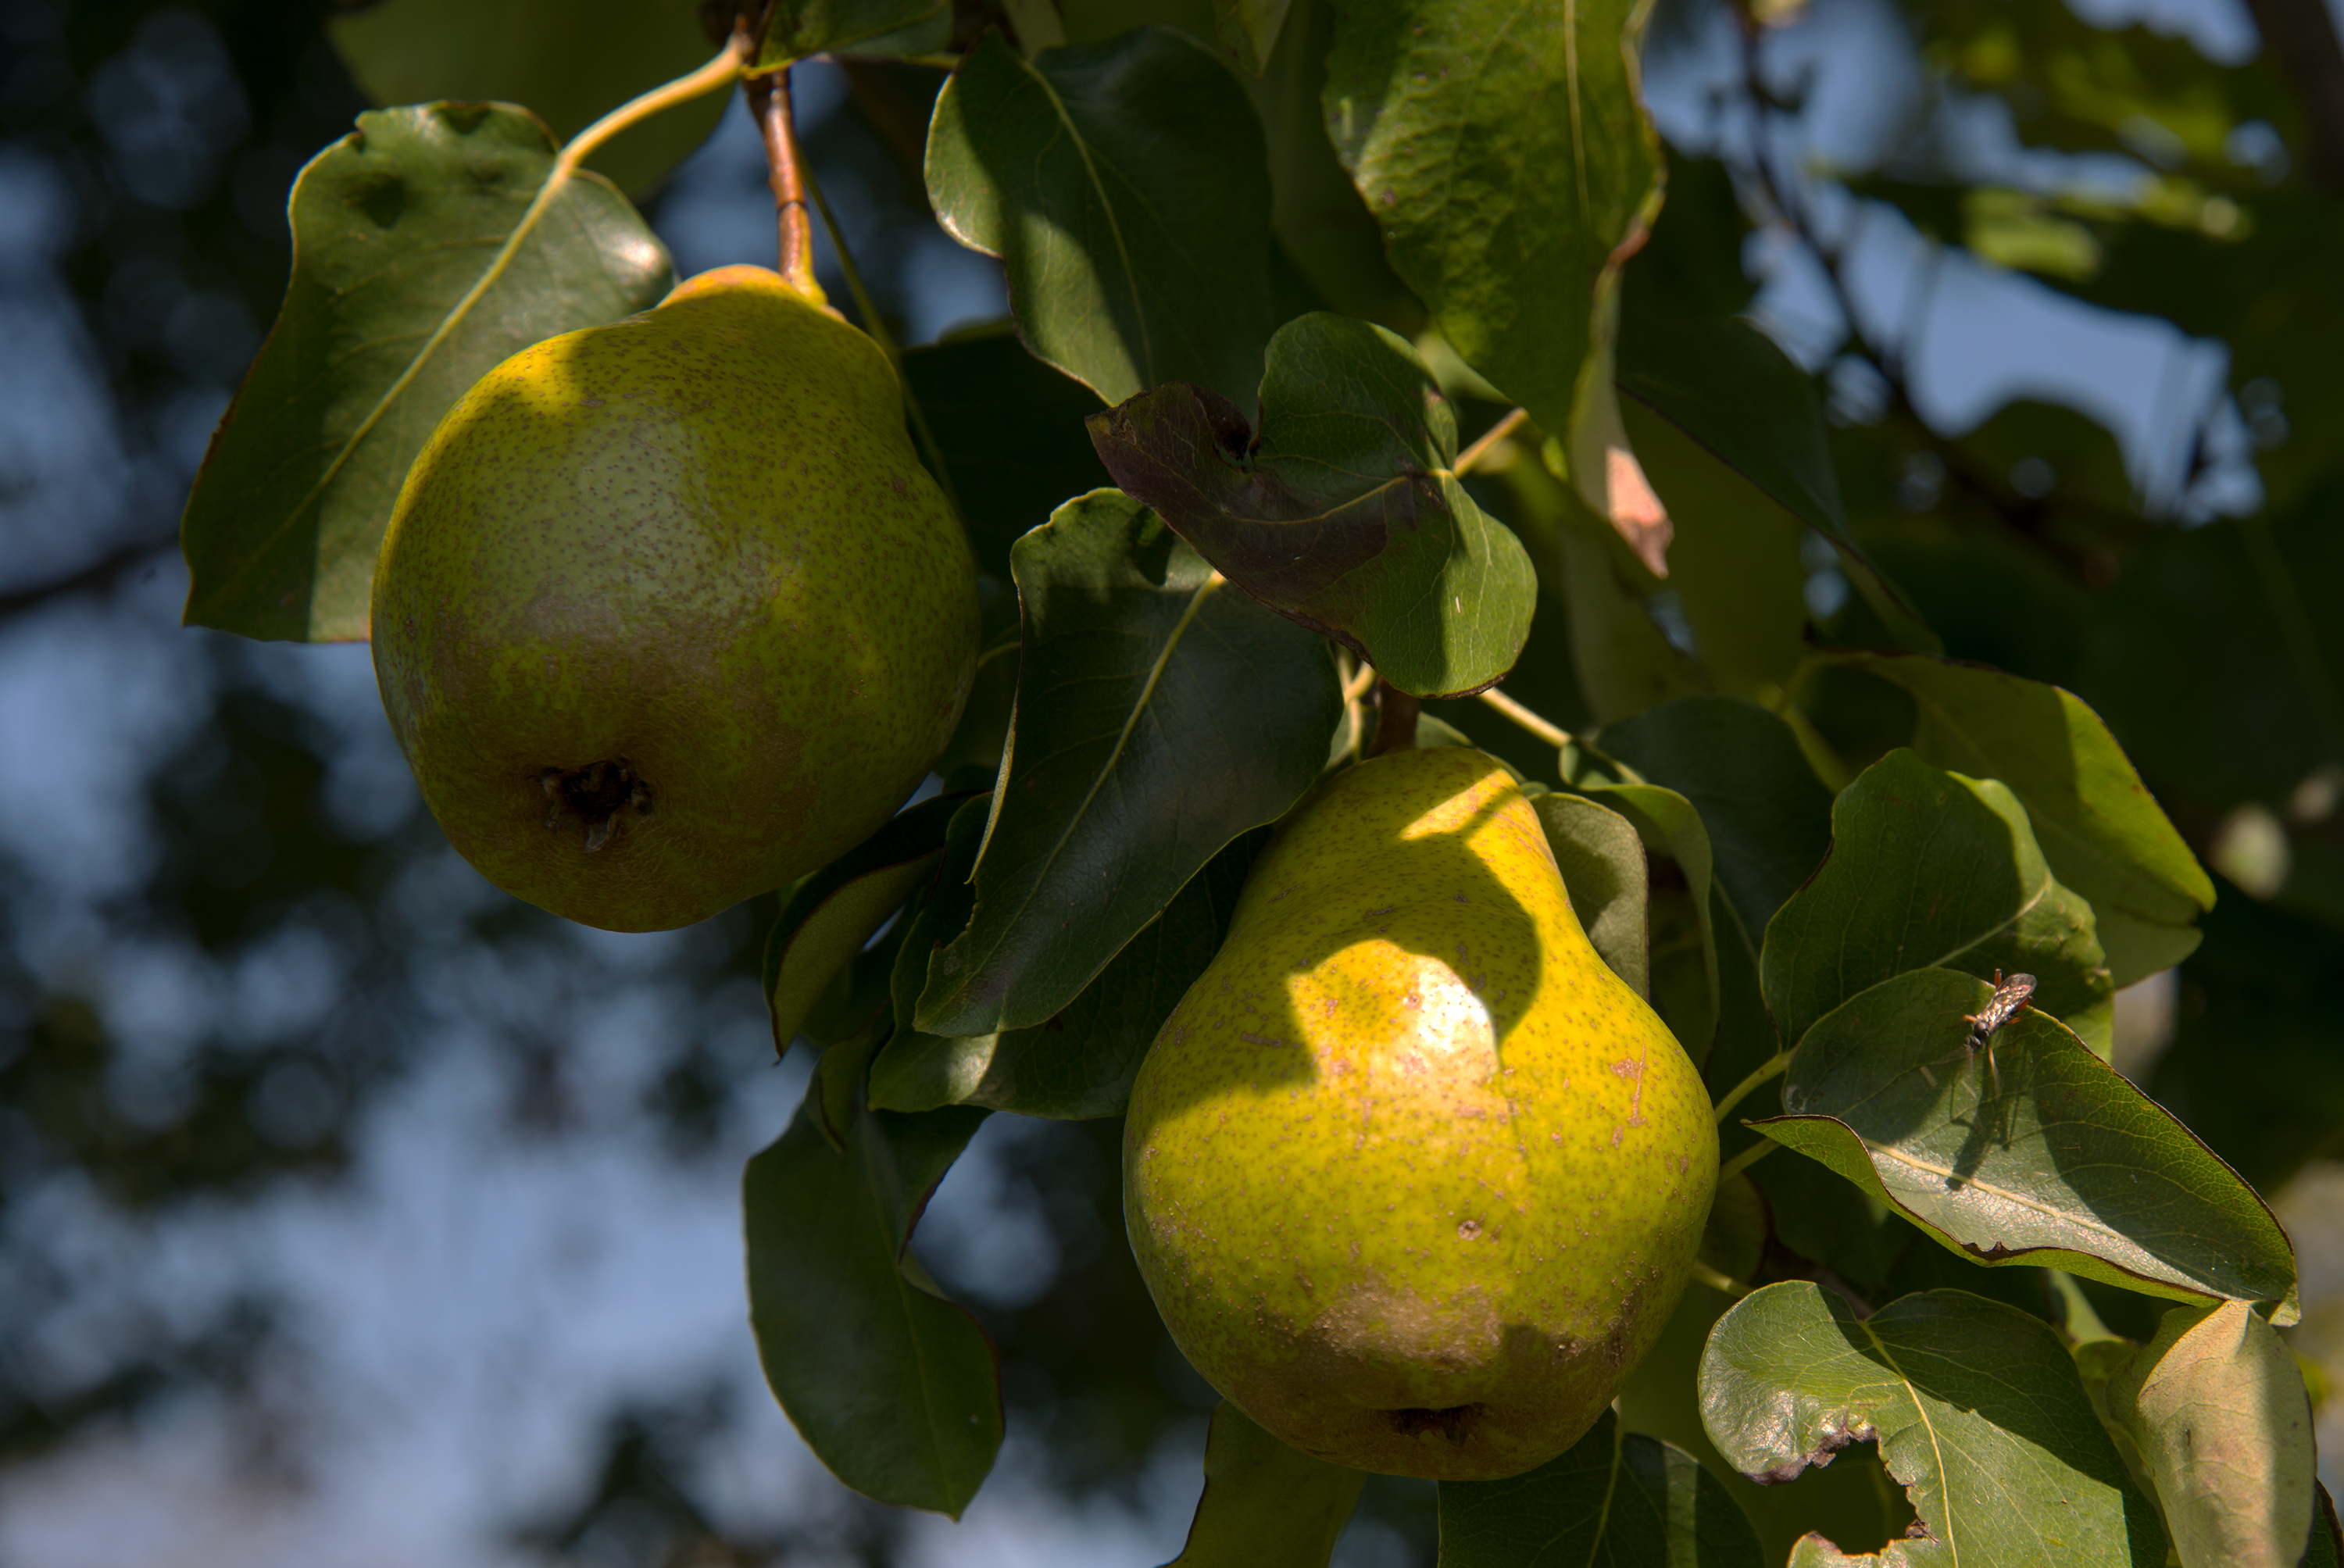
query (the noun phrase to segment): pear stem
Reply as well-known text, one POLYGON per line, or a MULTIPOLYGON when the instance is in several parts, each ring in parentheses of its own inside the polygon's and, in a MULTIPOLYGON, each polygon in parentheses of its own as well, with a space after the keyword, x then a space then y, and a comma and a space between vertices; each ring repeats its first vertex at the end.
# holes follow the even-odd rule
POLYGON ((745 26, 736 26, 721 53, 708 63, 689 75, 647 91, 594 122, 564 145, 558 157, 554 178, 548 187, 565 180, 577 166, 610 139, 641 121, 682 103, 727 86, 736 79, 753 48, 753 41, 745 26))
POLYGON ((1480 700, 1529 733, 1559 749, 1570 744, 1573 738, 1570 733, 1498 690, 1492 689, 1477 693, 1480 700))
POLYGON ((1715 1106, 1715 1118, 1721 1125, 1733 1108, 1749 1094, 1786 1069, 1792 1052, 1785 1048, 1767 1060, 1727 1093, 1715 1106))
POLYGON ((1420 704, 1418 698, 1399 691, 1387 681, 1379 679, 1377 692, 1379 717, 1377 732, 1367 754, 1370 758, 1415 746, 1420 704))
POLYGON ((1744 1285, 1716 1270, 1696 1260, 1692 1266, 1690 1276, 1691 1281, 1738 1299, 1751 1295, 1751 1287, 1744 1285))
POLYGON ((1720 1185, 1744 1171, 1781 1146, 1771 1138, 1762 1137, 1759 1140, 1723 1164, 1719 1173, 1720 1185))
POLYGON ((769 184, 775 199, 778 224, 779 271, 784 282, 794 291, 819 303, 823 298, 813 271, 812 217, 807 204, 803 163, 794 129, 788 66, 748 78, 745 86, 749 103, 760 128, 770 168, 769 184))
POLYGON ((1471 471, 1493 448, 1514 433, 1527 420, 1527 409, 1516 407, 1501 418, 1458 456, 1451 472, 1460 476, 1471 471))

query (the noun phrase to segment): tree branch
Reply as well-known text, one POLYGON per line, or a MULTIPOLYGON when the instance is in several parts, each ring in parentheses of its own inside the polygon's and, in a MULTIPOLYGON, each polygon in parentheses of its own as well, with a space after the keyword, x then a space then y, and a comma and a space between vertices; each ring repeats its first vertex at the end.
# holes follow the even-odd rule
POLYGON ((2291 85, 2305 116, 2309 177, 2313 184, 2328 191, 2344 190, 2344 45, 2326 0, 2246 0, 2268 56, 2291 85))
POLYGON ((778 226, 779 273, 792 288, 818 301, 823 298, 814 275, 812 217, 807 202, 793 116, 788 66, 747 79, 747 98, 760 128, 770 167, 769 184, 775 198, 778 226))

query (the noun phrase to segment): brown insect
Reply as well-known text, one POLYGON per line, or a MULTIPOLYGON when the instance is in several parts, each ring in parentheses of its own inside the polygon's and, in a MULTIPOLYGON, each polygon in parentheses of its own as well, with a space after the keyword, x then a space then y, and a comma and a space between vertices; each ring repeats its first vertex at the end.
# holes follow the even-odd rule
POLYGON ((1993 1050, 1993 1038, 1998 1030, 2026 1007, 2038 985, 2037 978, 2030 974, 2016 973, 2006 978, 1997 967, 1994 983, 1996 988, 1986 1006, 1977 1014, 1963 1016, 1974 1027, 1965 1043, 1973 1057, 1983 1048, 1993 1076, 1995 1098, 1999 1100, 2003 1091, 1993 1050))

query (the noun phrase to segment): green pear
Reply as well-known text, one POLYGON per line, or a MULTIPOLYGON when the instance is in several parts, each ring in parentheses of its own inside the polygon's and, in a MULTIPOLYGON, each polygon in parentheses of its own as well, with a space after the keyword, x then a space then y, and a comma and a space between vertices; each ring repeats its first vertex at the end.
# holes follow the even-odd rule
POLYGON ((562 916, 611 930, 658 930, 692 923, 815 869, 867 835, 899 806, 950 739, 972 681, 980 628, 973 561, 962 528, 904 436, 902 391, 886 357, 871 339, 765 268, 732 266, 690 278, 647 313, 537 343, 492 369, 446 414, 409 474, 382 543, 371 601, 374 658, 385 709, 428 804, 456 847, 492 883, 562 916))
POLYGON ((1643 999, 1608 968, 1582 933, 1534 812, 1499 763, 1471 749, 1434 747, 1378 757, 1331 778, 1292 814, 1250 873, 1219 953, 1163 1025, 1133 1088, 1125 1133, 1125 1206, 1131 1245, 1165 1322, 1197 1370, 1258 1423, 1295 1448, 1358 1469, 1449 1480, 1510 1476, 1556 1457, 1586 1431, 1664 1328, 1690 1270, 1716 1183, 1718 1146, 1709 1099, 1687 1056, 1643 999))

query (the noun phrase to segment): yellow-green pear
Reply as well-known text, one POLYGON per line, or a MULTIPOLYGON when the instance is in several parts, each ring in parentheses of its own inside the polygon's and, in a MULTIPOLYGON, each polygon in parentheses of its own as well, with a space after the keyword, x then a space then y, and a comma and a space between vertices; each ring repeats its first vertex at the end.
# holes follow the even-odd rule
POLYGON ((868 338, 765 268, 731 266, 688 279, 647 313, 537 343, 492 369, 448 412, 409 471, 377 563, 371 615, 375 663, 385 707, 427 802, 456 847, 494 884, 561 916, 612 930, 684 926, 816 868, 865 836, 898 807, 949 739, 970 686, 979 632, 974 565, 961 526, 904 436, 902 391, 886 357, 868 338))
POLYGON ((1257 1422, 1294 1448, 1358 1469, 1450 1480, 1510 1476, 1559 1455, 1586 1431, 1665 1326, 1690 1270, 1717 1179, 1717 1140, 1707 1095, 1682 1049, 1645 1002, 1602 963, 1576 918, 1534 811, 1498 762, 1468 748, 1434 748, 1386 754, 1333 777, 1296 810, 1250 873, 1220 952, 1168 1017, 1137 1077, 1125 1133, 1125 1205, 1131 1245, 1165 1322, 1197 1370, 1257 1422))

